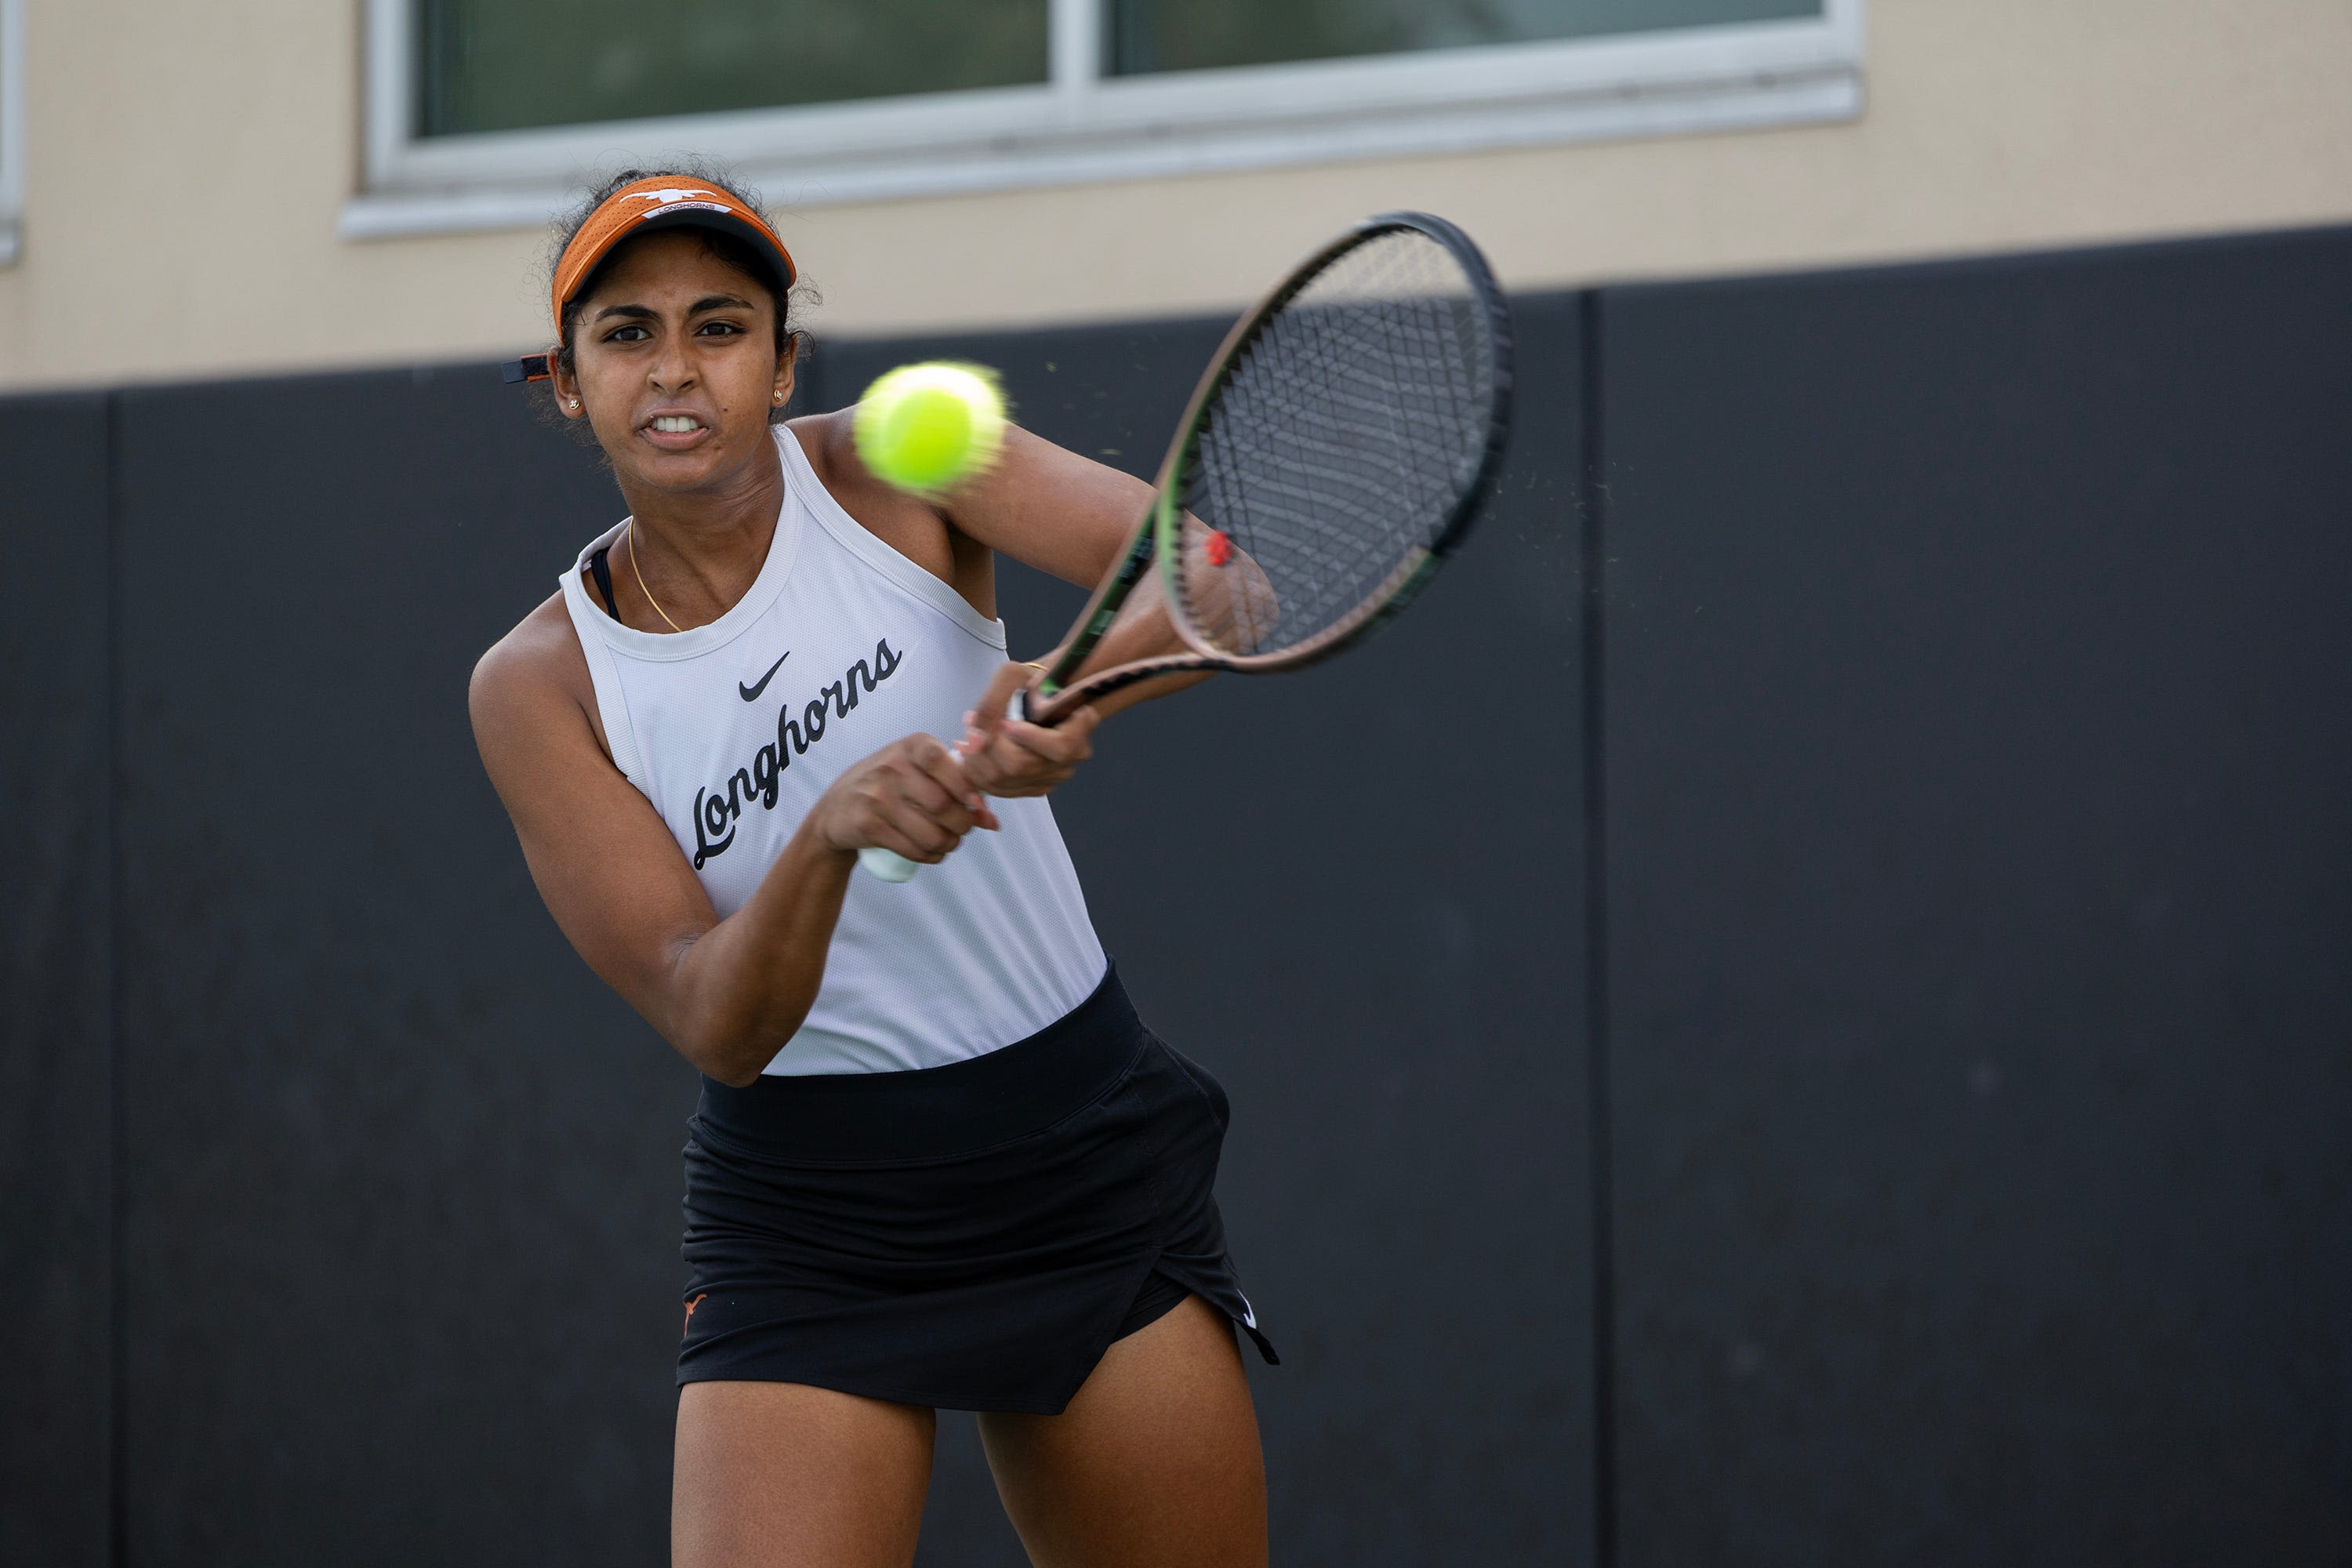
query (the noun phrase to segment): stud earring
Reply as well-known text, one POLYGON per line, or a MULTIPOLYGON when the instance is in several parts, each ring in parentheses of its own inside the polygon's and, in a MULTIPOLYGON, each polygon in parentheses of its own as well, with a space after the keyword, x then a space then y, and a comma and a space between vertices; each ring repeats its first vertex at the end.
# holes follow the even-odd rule
POLYGON ((780 390, 773 393, 772 401, 775 405, 780 405, 783 404, 785 400, 784 394, 780 390))
POLYGON ((581 408, 581 405, 580 400, 576 398, 569 399, 569 405, 571 409, 576 412, 581 408))

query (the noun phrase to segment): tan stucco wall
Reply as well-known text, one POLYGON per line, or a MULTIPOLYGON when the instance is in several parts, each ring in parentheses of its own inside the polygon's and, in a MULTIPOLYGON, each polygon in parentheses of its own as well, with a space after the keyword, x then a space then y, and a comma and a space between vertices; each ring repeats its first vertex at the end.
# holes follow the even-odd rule
MULTIPOLYGON (((1086 320, 1226 307, 1246 299, 1308 242, 1368 210, 1423 205, 1464 223, 1514 285, 1788 268, 2352 220, 2352 5, 2344 0, 1868 0, 1867 111, 1849 124, 786 211, 786 235, 825 297, 817 330, 838 333, 1086 320)), ((338 241, 336 214, 357 177, 358 0, 246 0, 197 6, 131 0, 33 0, 26 23, 26 197, 22 259, 0 273, 0 386, 67 384, 506 353, 541 337, 540 234, 524 232, 373 242, 338 241)))

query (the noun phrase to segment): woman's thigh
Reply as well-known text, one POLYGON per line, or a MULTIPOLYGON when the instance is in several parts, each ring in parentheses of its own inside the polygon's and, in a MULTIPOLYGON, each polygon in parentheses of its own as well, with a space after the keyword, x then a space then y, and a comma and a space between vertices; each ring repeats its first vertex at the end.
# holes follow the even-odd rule
POLYGON ((673 1568, 906 1568, 913 1558, 931 1465, 936 1419, 934 1411, 792 1384, 713 1381, 689 1384, 681 1390, 677 1424, 672 1521, 673 1568))
POLYGON ((1267 1561, 1264 1471, 1254 1408, 1229 1321, 1196 1296, 1145 1328, 1113 1344, 1062 1415, 1048 1416, 993 1413, 981 1416, 982 1436, 1007 1511, 1037 1568, 1258 1568, 1267 1561))

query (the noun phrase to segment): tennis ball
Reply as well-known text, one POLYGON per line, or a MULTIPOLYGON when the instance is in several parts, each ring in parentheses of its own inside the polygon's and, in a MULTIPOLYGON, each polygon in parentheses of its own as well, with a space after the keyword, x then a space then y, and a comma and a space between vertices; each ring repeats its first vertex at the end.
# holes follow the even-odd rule
POLYGON ((934 495, 960 484, 988 467, 1000 450, 1006 425, 1004 403, 993 372, 981 365, 931 362, 901 366, 886 373, 868 387, 855 410, 853 427, 857 451, 869 470, 891 485, 922 495, 934 495))

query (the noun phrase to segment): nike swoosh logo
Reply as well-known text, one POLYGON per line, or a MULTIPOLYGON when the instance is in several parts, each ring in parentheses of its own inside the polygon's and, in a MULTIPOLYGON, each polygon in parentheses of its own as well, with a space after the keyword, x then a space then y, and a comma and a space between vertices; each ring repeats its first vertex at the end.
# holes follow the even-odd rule
POLYGON ((781 666, 790 657, 788 649, 755 683, 747 687, 739 683, 739 693, 745 702, 754 701, 761 695, 781 666))

